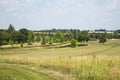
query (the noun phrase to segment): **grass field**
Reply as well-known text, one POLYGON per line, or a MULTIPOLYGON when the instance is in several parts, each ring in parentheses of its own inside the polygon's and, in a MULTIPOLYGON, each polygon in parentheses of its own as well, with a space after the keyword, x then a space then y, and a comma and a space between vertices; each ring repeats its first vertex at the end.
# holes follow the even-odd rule
MULTIPOLYGON (((39 47, 25 48, 1 49, 0 50, 0 79, 3 80, 120 80, 120 40, 109 40, 107 43, 103 44, 96 42, 80 43, 83 44, 88 44, 88 46, 80 46, 76 48, 66 47, 60 47, 62 48, 56 47, 51 48, 45 47, 39 47), (7 77, 5 79, 5 76, 9 76, 7 77), (21 76, 24 75, 26 76, 21 76)), ((58 46, 62 46, 64 44, 62 44, 58 46)))

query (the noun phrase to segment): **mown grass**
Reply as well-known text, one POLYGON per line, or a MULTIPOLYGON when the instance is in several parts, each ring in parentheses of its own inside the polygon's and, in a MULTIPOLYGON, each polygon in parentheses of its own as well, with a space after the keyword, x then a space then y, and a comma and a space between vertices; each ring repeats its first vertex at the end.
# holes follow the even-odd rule
POLYGON ((119 54, 120 48, 120 44, 115 44, 117 45, 113 44, 115 45, 109 44, 103 44, 95 43, 97 44, 89 43, 88 42, 88 46, 83 46, 75 48, 65 47, 67 48, 54 48, 50 49, 42 47, 32 48, 25 48, 9 49, 1 49, 0 51, 0 55, 7 56, 12 56, 27 57, 34 57, 38 58, 42 56, 73 56, 88 55, 93 54, 93 53, 97 55, 105 55, 112 56, 117 55, 115 56, 120 56, 120 52, 119 54))
MULTIPOLYGON (((120 80, 120 44, 119 40, 115 41, 115 39, 104 44, 102 44, 91 42, 88 43, 88 46, 84 46, 75 48, 66 47, 68 48, 54 48, 50 49, 41 47, 39 48, 27 48, 9 49, 4 49, 0 50, 0 64, 6 63, 9 64, 13 64, 26 65, 30 67, 31 67, 35 66, 38 71, 41 69, 51 70, 60 72, 64 74, 66 74, 72 77, 76 80, 120 80)), ((26 71, 25 73, 27 73, 26 71)), ((32 73, 31 75, 33 75, 32 73)), ((37 80, 36 78, 35 80, 37 80)), ((50 80, 49 78, 48 80, 50 80)), ((29 74, 29 71, 28 72, 29 74)))
POLYGON ((41 73, 36 72, 29 69, 26 69, 18 66, 4 65, 0 65, 0 80, 58 80, 60 79, 56 79, 48 75, 41 73))

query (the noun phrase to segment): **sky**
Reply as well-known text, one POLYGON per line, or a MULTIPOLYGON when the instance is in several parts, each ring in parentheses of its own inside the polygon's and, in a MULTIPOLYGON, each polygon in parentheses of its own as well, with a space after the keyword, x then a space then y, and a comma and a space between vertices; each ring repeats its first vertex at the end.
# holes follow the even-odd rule
POLYGON ((16 29, 26 28, 31 30, 35 30, 52 29, 54 28, 59 29, 76 29, 87 30, 102 29, 106 29, 110 30, 115 29, 113 30, 120 29, 120 0, 0 0, 0 29, 7 29, 9 26, 9 24, 12 24, 15 28, 16 29))

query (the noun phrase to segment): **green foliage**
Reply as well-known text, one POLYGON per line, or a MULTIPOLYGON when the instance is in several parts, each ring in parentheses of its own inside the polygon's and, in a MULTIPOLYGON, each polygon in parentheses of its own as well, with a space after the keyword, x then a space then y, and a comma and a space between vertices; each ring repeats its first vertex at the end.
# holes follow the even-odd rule
POLYGON ((105 43, 107 40, 105 36, 103 35, 102 34, 99 40, 99 43, 105 43))
POLYGON ((23 42, 20 42, 20 47, 23 47, 23 42))
POLYGON ((45 37, 46 43, 49 43, 50 41, 50 37, 48 36, 45 37))
POLYGON ((32 31, 29 31, 28 40, 28 44, 31 45, 32 45, 32 43, 34 40, 34 36, 32 31))
POLYGON ((38 34, 39 35, 35 35, 34 40, 34 41, 38 42, 41 41, 40 35, 38 34))
POLYGON ((50 37, 49 45, 50 44, 52 44, 52 38, 50 37))
POLYGON ((3 40, 1 44, 3 45, 7 45, 9 43, 5 40, 3 40))
POLYGON ((89 36, 88 31, 81 31, 79 35, 78 40, 80 42, 84 41, 88 41, 89 40, 89 36))
POLYGON ((14 26, 13 28, 12 24, 10 24, 8 30, 9 33, 11 33, 15 31, 14 26))
POLYGON ((54 42, 63 42, 63 34, 60 32, 56 32, 56 33, 54 37, 54 42))
POLYGON ((74 39, 72 39, 71 42, 71 47, 77 47, 77 41, 74 39))
POLYGON ((64 40, 65 41, 69 41, 73 38, 73 34, 71 32, 68 32, 64 33, 64 38, 63 36, 64 40))
POLYGON ((46 39, 44 35, 42 38, 42 40, 41 44, 44 45, 46 44, 46 39))
POLYGON ((21 29, 20 28, 19 33, 20 31, 19 40, 23 42, 27 42, 28 41, 29 31, 26 29, 21 29))
POLYGON ((116 33, 112 36, 116 39, 120 39, 120 33, 118 34, 116 33))
POLYGON ((9 40, 9 44, 12 45, 14 44, 13 40, 9 40))

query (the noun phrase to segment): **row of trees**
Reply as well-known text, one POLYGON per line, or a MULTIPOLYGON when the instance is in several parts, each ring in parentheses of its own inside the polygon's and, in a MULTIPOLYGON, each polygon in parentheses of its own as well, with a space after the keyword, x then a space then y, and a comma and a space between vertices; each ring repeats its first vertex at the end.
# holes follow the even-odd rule
POLYGON ((15 44, 27 42, 28 42, 30 45, 33 40, 33 36, 34 38, 33 32, 26 29, 21 29, 17 31, 16 31, 12 25, 10 24, 9 28, 7 29, 1 29, 0 32, 0 45, 12 44, 10 45, 15 44))
POLYGON ((106 42, 108 37, 108 39, 110 39, 115 38, 120 39, 120 34, 119 36, 117 32, 113 34, 107 34, 105 33, 101 34, 97 34, 93 33, 93 34, 88 33, 88 31, 81 31, 77 29, 73 29, 67 30, 66 29, 62 30, 55 30, 57 29, 42 31, 33 31, 35 32, 25 29, 15 30, 13 26, 10 23, 10 27, 9 25, 8 29, 1 29, 0 32, 0 45, 13 44, 25 43, 27 42, 30 46, 32 43, 33 42, 41 42, 42 45, 56 43, 60 43, 70 41, 74 43, 76 42, 74 41, 82 42, 86 41, 99 39, 99 42, 102 43, 106 42))
POLYGON ((50 44, 55 43, 60 43, 70 41, 73 39, 75 39, 75 40, 80 42, 83 41, 88 41, 89 40, 89 36, 88 31, 73 30, 71 30, 73 29, 69 30, 56 30, 55 32, 55 29, 53 33, 52 31, 47 32, 49 31, 43 32, 37 32, 35 35, 35 37, 39 38, 38 37, 38 36, 42 38, 38 39, 41 40, 42 44, 48 44, 46 43, 50 44))

